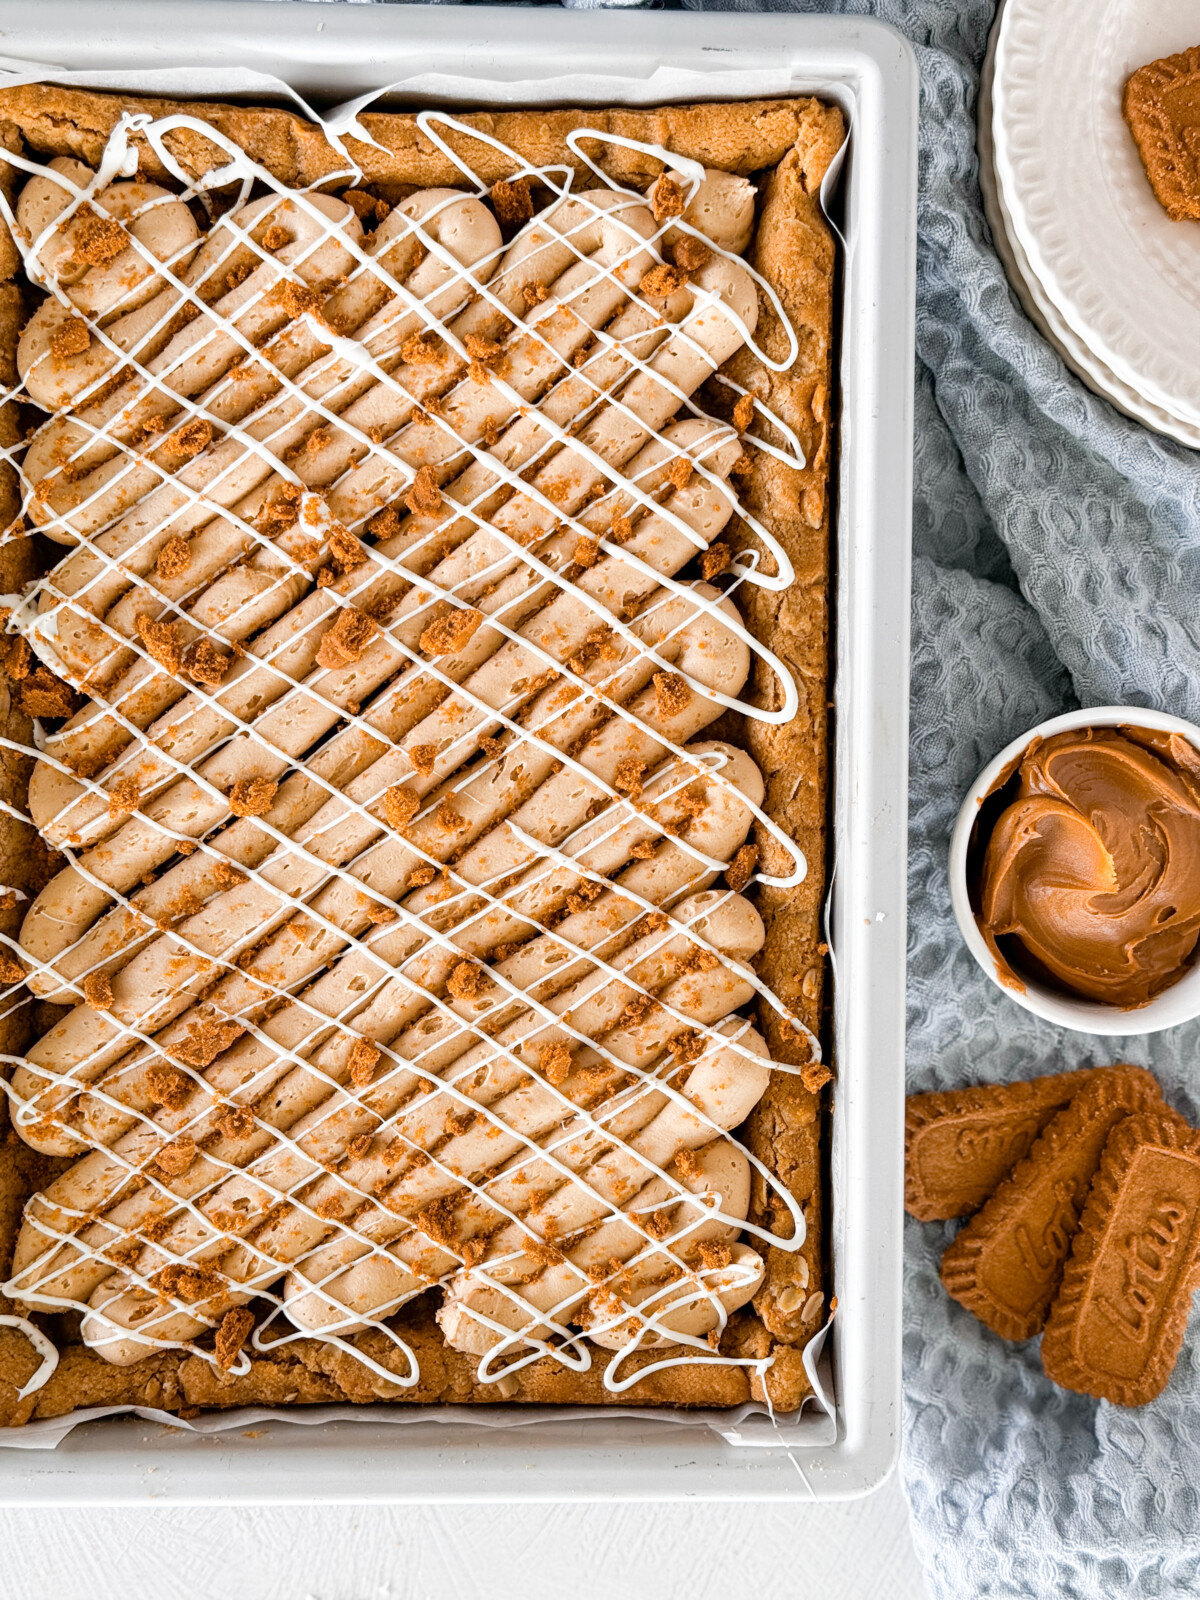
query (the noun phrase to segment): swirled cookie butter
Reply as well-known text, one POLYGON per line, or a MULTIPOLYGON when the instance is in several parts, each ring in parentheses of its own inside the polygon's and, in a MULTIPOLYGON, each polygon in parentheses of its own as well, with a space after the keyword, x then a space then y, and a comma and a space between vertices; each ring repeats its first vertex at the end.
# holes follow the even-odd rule
POLYGON ((1005 804, 988 837, 976 886, 976 919, 1006 982, 1022 988, 1021 972, 1084 998, 1128 1009, 1143 1006, 1183 976, 1194 958, 1200 931, 1200 754, 1181 736, 1126 727, 1076 729, 1031 743, 1004 787, 1005 804))

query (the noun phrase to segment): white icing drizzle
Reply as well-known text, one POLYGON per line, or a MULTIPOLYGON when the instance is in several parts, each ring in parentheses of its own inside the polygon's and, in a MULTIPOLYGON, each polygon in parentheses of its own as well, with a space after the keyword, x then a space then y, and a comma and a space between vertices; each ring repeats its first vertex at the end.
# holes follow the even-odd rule
MULTIPOLYGON (((212 126, 186 116, 124 115, 110 136, 98 168, 85 182, 54 174, 68 199, 33 240, 0 192, 0 212, 13 230, 30 277, 77 317, 79 308, 54 272, 43 272, 39 259, 68 225, 116 182, 137 172, 131 134, 145 138, 178 187, 178 195, 146 200, 137 218, 178 198, 199 203, 226 240, 208 280, 236 250, 250 251, 275 279, 304 283, 299 269, 325 246, 335 244, 351 260, 341 287, 374 281, 385 301, 351 333, 335 331, 310 308, 257 343, 239 324, 269 302, 262 287, 224 314, 189 276, 195 244, 160 260, 133 234, 127 236, 166 298, 157 320, 126 350, 108 332, 138 286, 128 288, 100 314, 83 316, 93 343, 112 359, 61 411, 80 441, 60 451, 50 472, 33 482, 24 472, 21 448, 2 452, 22 472, 23 506, 47 530, 74 542, 67 564, 87 555, 93 574, 81 588, 62 584, 60 566, 13 601, 9 625, 59 675, 81 681, 72 652, 80 649, 63 630, 82 620, 119 665, 82 714, 49 737, 35 724, 41 768, 75 790, 53 818, 57 841, 78 880, 125 918, 132 961, 161 944, 179 966, 176 988, 198 997, 182 1012, 150 994, 142 1013, 95 1013, 96 1046, 63 1067, 0 1056, 20 1072, 6 1084, 15 1126, 35 1143, 49 1128, 67 1134, 108 1162, 112 1173, 98 1202, 72 1204, 57 1186, 27 1206, 26 1229, 46 1245, 3 1288, 20 1303, 80 1310, 81 1302, 53 1285, 83 1267, 119 1272, 117 1292, 142 1291, 149 1310, 135 1325, 109 1315, 100 1289, 89 1296, 85 1337, 101 1351, 182 1347, 214 1363, 214 1351, 195 1341, 220 1320, 185 1282, 223 1244, 214 1260, 243 1262, 224 1286, 242 1301, 271 1302, 271 1312, 253 1331, 251 1349, 315 1337, 352 1355, 385 1384, 410 1388, 420 1380, 414 1352, 387 1319, 416 1291, 439 1282, 448 1292, 490 1290, 518 1318, 516 1327, 467 1305, 465 1316, 494 1337, 478 1368, 481 1382, 500 1381, 543 1356, 584 1372, 592 1364, 594 1339, 618 1338, 604 1385, 614 1393, 679 1362, 745 1366, 763 1377, 769 1361, 718 1354, 728 1316, 722 1293, 740 1305, 762 1275, 752 1250, 697 1252, 695 1235, 723 1227, 726 1236, 798 1251, 805 1239, 803 1209, 688 1086, 715 1053, 760 1073, 764 1063, 749 1022, 719 1010, 711 1023, 665 995, 670 945, 691 953, 682 973, 718 973, 787 1017, 786 1007, 732 951, 700 927, 741 904, 732 892, 704 888, 727 867, 730 852, 714 854, 661 819, 701 779, 707 818, 736 803, 795 863, 790 871, 754 880, 788 888, 806 873, 801 853, 727 771, 733 758, 722 749, 677 742, 633 708, 642 684, 655 672, 681 675, 690 695, 767 723, 794 717, 799 699, 789 673, 742 623, 727 598, 745 583, 780 591, 795 575, 780 544, 733 495, 719 461, 735 435, 697 403, 695 384, 681 385, 654 362, 662 351, 700 360, 708 377, 748 399, 761 426, 743 436, 764 452, 792 466, 805 464, 794 430, 723 372, 701 332, 716 319, 770 371, 787 371, 799 346, 773 289, 736 255, 677 215, 650 230, 643 197, 618 185, 583 150, 581 140, 619 145, 663 161, 684 184, 688 202, 709 179, 698 165, 657 147, 580 129, 567 142, 607 196, 576 190, 572 168, 524 167, 510 150, 444 112, 424 112, 416 119, 422 137, 458 166, 466 187, 407 215, 402 237, 419 243, 418 265, 396 277, 311 190, 287 190, 212 126), (324 797, 319 810, 292 829, 256 816, 255 832, 272 842, 253 862, 235 857, 242 883, 165 930, 130 891, 97 876, 90 851, 114 838, 103 818, 119 777, 154 774, 149 788, 141 786, 132 818, 203 860, 220 864, 230 821, 226 790, 206 774, 212 756, 234 748, 257 753, 280 778, 299 773, 324 797), (420 486, 415 466, 393 446, 421 413, 422 427, 483 473, 482 487, 462 500, 447 493, 464 474, 456 465, 442 488, 444 509, 437 527, 406 534, 400 554, 366 544, 358 574, 319 591, 305 540, 328 542, 337 520, 328 505, 376 466, 393 486, 360 514, 343 518, 350 533, 403 492, 420 486), (661 466, 616 465, 586 438, 580 419, 620 419, 666 462, 684 456, 697 493, 710 490, 745 524, 762 545, 773 571, 766 572, 758 550, 734 553, 724 594, 701 591, 632 548, 651 520, 699 553, 709 544, 657 485, 661 466), (517 821, 541 786, 483 821, 474 842, 504 841, 499 871, 466 876, 410 835, 450 803, 477 804, 472 792, 524 750, 551 775, 568 773, 602 797, 599 815, 573 824, 554 844, 517 821), (375 888, 375 859, 394 837, 373 810, 403 777, 396 758, 412 749, 412 723, 396 738, 386 731, 388 708, 422 685, 438 685, 442 707, 455 705, 463 732, 439 740, 437 775, 418 800, 403 846, 412 860, 439 874, 445 893, 375 888), (550 1253, 575 1286, 549 1306, 534 1306, 504 1271, 544 1244, 532 1208, 500 1197, 524 1174, 585 1203, 584 1245, 595 1231, 646 1216, 645 1241, 587 1272, 570 1261, 575 1244, 550 1253), (245 636, 250 647, 248 677, 264 674, 281 688, 243 716, 226 703, 234 685, 182 681, 145 727, 137 720, 137 702, 155 684, 172 682, 131 626, 134 591, 168 619, 221 646, 245 636), (712 256, 743 274, 772 305, 791 344, 781 360, 756 345, 753 331, 720 289, 689 284, 690 310, 668 322, 621 270, 644 254, 661 265, 667 233, 708 245, 712 256), (550 376, 530 400, 503 369, 487 368, 488 389, 501 403, 500 441, 532 414, 538 422, 537 448, 509 464, 485 441, 459 433, 443 407, 467 382, 472 356, 462 319, 488 314, 510 331, 508 343, 550 362, 550 376), (464 265, 440 236, 439 224, 467 194, 488 198, 470 164, 447 142, 448 131, 490 145, 552 200, 506 242, 464 265), (335 672, 318 668, 297 677, 288 659, 294 645, 391 582, 400 604, 403 632, 392 604, 377 632, 397 659, 348 704, 335 672), (481 960, 495 995, 470 1013, 421 980, 431 959, 480 961, 463 941, 505 914, 533 934, 525 953, 551 945, 563 970, 582 973, 570 988, 552 983, 547 957, 530 984, 503 971, 496 956, 481 960), (243 542, 245 565, 268 578, 213 622, 197 625, 193 610, 232 571, 231 556, 174 597, 155 587, 153 557, 169 527, 195 544, 217 518, 243 542), (237 446, 198 488, 121 439, 114 426, 150 397, 169 402, 171 431, 192 420, 213 428, 197 459, 237 446), (521 1242, 481 1258, 468 1237, 430 1233, 408 1201, 399 1212, 366 1184, 373 1160, 392 1173, 386 1183, 437 1174, 438 1193, 521 1242), (693 627, 718 627, 777 680, 774 710, 755 706, 681 669, 679 656, 693 627), (747 1220, 746 1207, 703 1182, 685 1183, 679 1149, 735 1150, 793 1219, 786 1241, 747 1220), (261 1047, 247 1074, 225 1052, 200 1065, 171 1052, 189 1016, 219 1022, 224 1014, 197 987, 201 974, 223 974, 252 997, 234 1014, 245 1044, 261 1047), (443 1264, 388 1300, 347 1310, 330 1290, 350 1262, 402 1272, 396 1246, 416 1241, 443 1264), (455 611, 484 609, 484 636, 501 642, 464 676, 412 645, 418 626, 455 611), (574 595, 611 648, 616 663, 609 672, 575 653, 558 654, 529 630, 555 598, 574 595), (654 810, 604 776, 587 756, 597 730, 616 725, 651 741, 660 752, 644 771, 654 810), (255 1221, 271 1214, 309 1228, 318 1242, 286 1257, 214 1219, 222 1188, 260 1196, 255 1221), (195 392, 181 393, 167 385, 218 336, 230 340, 256 381, 269 372, 270 385, 236 421, 224 411, 238 381, 229 361, 195 392), (649 830, 650 861, 675 853, 678 874, 662 902, 616 876, 628 876, 632 859, 602 870, 587 864, 628 828, 649 830), (341 476, 312 490, 279 440, 302 421, 331 428, 355 450, 341 476), (564 575, 570 541, 588 540, 594 561, 619 563, 645 599, 628 619, 564 575), (318 754, 368 740, 370 755, 348 794, 346 786, 278 738, 287 712, 316 713, 318 754), (312 227, 314 240, 284 267, 250 229, 258 224, 241 217, 253 193, 288 204, 312 227), (415 320, 451 364, 437 403, 406 387, 391 329, 415 320), (563 881, 587 908, 628 907, 609 935, 573 938, 535 909, 539 888, 554 902, 563 881), (597 1099, 582 1091, 571 1075, 554 1082, 519 1053, 546 1031, 594 1064, 606 1087, 597 1099), (548 687, 495 704, 470 686, 499 650, 516 650, 548 687), (571 261, 518 314, 502 295, 506 276, 552 241, 571 261), (195 1090, 195 1109, 139 1104, 136 1072, 164 1053, 195 1090), (661 1163, 613 1128, 652 1126, 655 1115, 688 1118, 703 1131, 701 1145, 677 1144, 661 1163), (607 284, 616 307, 586 325, 579 360, 571 360, 543 329, 607 284), (599 1041, 653 1016, 695 1054, 678 1057, 660 1043, 635 1064, 599 1041), (245 1164, 212 1143, 220 1104, 251 1109, 252 1136, 270 1140, 245 1164), (534 472, 560 458, 592 472, 599 496, 586 496, 573 511, 541 486, 534 472), (298 497, 293 530, 267 532, 241 508, 248 497, 282 483, 298 497), (168 135, 189 130, 225 152, 227 166, 194 182, 170 153, 168 135), (259 963, 294 928, 299 936, 328 936, 330 952, 315 967, 275 972, 259 963), (304 1295, 324 1307, 324 1325, 281 1327, 289 1302, 278 1280, 345 1250, 304 1282, 304 1295), (88 474, 98 451, 119 465, 66 512, 46 514, 45 483, 88 474), (198 836, 171 823, 157 799, 186 781, 219 819, 198 836), (367 429, 349 416, 365 378, 409 413, 392 432, 367 429), (479 1125, 516 1150, 499 1165, 461 1169, 445 1153, 479 1125), (153 354, 182 307, 209 322, 204 334, 165 365, 153 354), (378 1063, 367 1087, 349 1081, 337 1050, 371 1038, 378 1063), (194 1164, 172 1182, 150 1163, 166 1144, 196 1135, 194 1164), (613 1153, 638 1164, 635 1189, 622 1198, 600 1183, 600 1157, 613 1153), (676 402, 669 422, 651 427, 627 397, 641 382, 676 402), (604 996, 629 993, 637 1019, 623 1024, 629 1004, 602 1024, 575 1025, 572 1016, 604 996), (361 1034, 354 1024, 393 995, 407 1021, 382 1038, 361 1034), (497 520, 497 493, 542 515, 532 541, 497 520), (365 1324, 408 1359, 400 1375, 350 1340, 365 1324), (90 419, 117 367, 137 397, 122 413, 90 419), (99 739, 110 754, 94 776, 78 772, 59 753, 81 748, 81 739, 99 739), (391 919, 355 932, 337 893, 349 890, 391 919), (255 892, 274 907, 267 920, 237 933, 236 896, 255 892), (321 353, 288 372, 270 360, 303 331, 321 353), (605 261, 576 241, 598 225, 628 242, 605 261), (289 1092, 302 1108, 293 1122, 280 1126, 263 1118, 271 1095, 289 1092), (182 742, 190 721, 208 733, 201 755, 177 755, 163 744, 169 733, 182 742), (253 489, 218 493, 249 457, 265 467, 253 489), (231 940, 214 953, 210 931, 218 900, 230 904, 231 940), (409 280, 428 259, 446 272, 435 293, 416 293, 409 280), (270 1026, 272 1004, 307 1022, 293 1043, 270 1026), (335 850, 340 829, 363 841, 346 859, 317 852, 327 839, 335 850), (604 533, 599 514, 633 518, 632 539, 604 533), (506 1101, 537 1093, 553 1110, 503 1112, 506 1101), (666 1343, 664 1356, 648 1365, 626 1363, 647 1341, 666 1343), (574 206, 581 217, 562 231, 547 225, 553 206, 574 206), (414 1030, 433 1025, 432 1043, 415 1053, 398 1048, 414 1030), (372 1136, 362 1154, 345 1152, 356 1117, 372 1136), (127 1226, 107 1215, 114 1203, 126 1209, 137 1194, 141 1215, 127 1226), (457 576, 453 556, 478 546, 483 560, 457 576), (436 1136, 431 1147, 412 1135, 424 1109, 436 1136), (132 1237, 144 1242, 147 1266, 119 1251, 132 1237), (688 1333, 677 1320, 698 1308, 708 1328, 688 1333), (646 1292, 628 1301, 623 1287, 647 1269, 646 1292), (448 525, 467 530, 450 552, 438 553, 448 525), (334 1165, 319 1159, 320 1137, 332 1138, 339 1152, 334 1165), (479 1097, 493 1073, 507 1083, 495 1101, 479 1097), (399 959, 379 948, 398 935, 412 936, 399 959), (217 215, 216 190, 238 186, 234 203, 217 215), (140 1232, 149 1218, 170 1218, 168 1235, 140 1232), (149 507, 161 489, 178 498, 161 515, 149 507), (572 397, 564 420, 548 412, 556 396, 572 397), (578 748, 558 730, 578 726, 588 737, 578 748), (635 330, 613 331, 624 317, 645 313, 635 330), (331 1010, 330 976, 348 975, 331 1010), (266 434, 250 431, 256 419, 281 418, 266 434), (92 589, 115 597, 94 609, 86 603, 92 589), (394 1232, 379 1240, 369 1230, 371 1216, 394 1232), (282 885, 286 867, 304 887, 293 894, 282 885), (500 751, 480 750, 481 735, 505 741, 500 751), (103 542, 131 516, 143 525, 103 542), (459 1133, 442 1107, 472 1121, 459 1133), (312 617, 290 633, 282 625, 290 615, 312 617), (680 619, 654 638, 659 614, 680 619), (631 945, 633 912, 646 931, 631 945), (453 1043, 457 1053, 441 1065, 437 1053, 453 1043), (133 499, 121 501, 122 484, 133 484, 133 499), (116 494, 115 511, 103 511, 116 494)), ((91 956, 93 920, 49 961, 7 941, 41 990, 88 998, 87 981, 113 964, 99 944, 100 959, 78 971, 63 965, 78 951, 91 956)), ((57 1354, 39 1331, 21 1317, 0 1319, 22 1329, 44 1357, 25 1394, 49 1378, 57 1354)), ((346 170, 325 176, 323 186, 362 178, 335 134, 346 170)), ((8 151, 0 157, 29 178, 46 170, 8 151)), ((0 991, 0 1005, 22 1003, 19 983, 0 991)), ((788 1018, 819 1061, 818 1042, 788 1018)), ((232 1370, 250 1369, 243 1350, 232 1370)))
POLYGON ((33 1347, 39 1358, 39 1365, 33 1374, 17 1392, 17 1401, 22 1400, 41 1389, 53 1374, 59 1363, 59 1352, 51 1340, 35 1325, 25 1317, 5 1313, 0 1315, 0 1326, 16 1329, 22 1333, 33 1347))

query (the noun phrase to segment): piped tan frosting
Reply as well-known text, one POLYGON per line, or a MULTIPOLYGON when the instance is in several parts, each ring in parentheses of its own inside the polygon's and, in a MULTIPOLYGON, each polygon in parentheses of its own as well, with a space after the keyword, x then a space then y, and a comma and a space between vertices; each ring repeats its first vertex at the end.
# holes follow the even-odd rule
MULTIPOLYGON (((740 511, 775 564, 721 556, 731 586, 790 582, 787 559, 732 491, 742 441, 693 398, 729 354, 753 341, 758 289, 744 262, 754 194, 745 180, 688 166, 670 178, 669 205, 602 184, 496 226, 486 191, 420 190, 365 234, 359 209, 326 194, 287 192, 231 147, 243 200, 198 232, 187 200, 210 205, 203 184, 181 195, 130 179, 123 123, 96 174, 72 161, 29 173, 16 218, 29 272, 51 291, 22 338, 21 375, 52 417, 26 451, 27 514, 73 549, 21 604, 16 623, 41 657, 91 697, 43 749, 30 792, 35 820, 71 863, 29 909, 20 942, 31 988, 75 1008, 31 1050, 9 1085, 17 1127, 40 1150, 82 1158, 30 1204, 7 1291, 29 1305, 83 1310, 85 1339, 116 1363, 174 1344, 216 1361, 204 1337, 250 1299, 276 1305, 253 1347, 311 1334, 335 1344, 440 1284, 445 1335, 493 1378, 542 1354, 586 1366, 588 1345, 716 1360, 711 1341, 761 1281, 762 1256, 745 1241, 752 1157, 731 1137, 766 1087, 765 1046, 737 1011, 764 988, 748 965, 764 934, 750 903, 713 882, 762 826, 762 778, 742 752, 698 737, 725 705, 773 721, 793 714, 795 688, 718 590, 676 576, 740 511), (740 699, 753 652, 780 684, 773 711, 740 699)), ((798 460, 794 433, 724 377, 756 449, 798 460)), ((781 1248, 800 1249, 804 1216, 784 1190, 794 1232, 781 1248)))

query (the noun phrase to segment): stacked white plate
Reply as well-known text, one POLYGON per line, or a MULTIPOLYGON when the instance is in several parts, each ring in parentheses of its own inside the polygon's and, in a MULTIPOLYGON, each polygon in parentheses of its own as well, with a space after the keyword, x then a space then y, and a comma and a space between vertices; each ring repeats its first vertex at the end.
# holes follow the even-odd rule
POLYGON ((1172 222, 1154 196, 1120 107, 1124 83, 1138 66, 1200 43, 1200 0, 1003 0, 991 38, 981 86, 979 117, 981 183, 989 222, 1010 279, 1028 314, 1085 384, 1146 425, 1200 450, 1200 221, 1172 222))

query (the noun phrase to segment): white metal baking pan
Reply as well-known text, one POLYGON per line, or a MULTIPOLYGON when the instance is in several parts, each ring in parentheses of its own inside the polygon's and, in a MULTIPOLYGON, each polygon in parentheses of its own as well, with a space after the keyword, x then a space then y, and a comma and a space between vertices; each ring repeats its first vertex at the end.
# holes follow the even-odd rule
POLYGON ((830 1157, 830 1246, 838 1307, 830 1338, 836 1398, 836 1438, 812 1448, 742 1447, 706 1428, 599 1414, 566 1424, 523 1414, 524 1426, 495 1429, 467 1410, 396 1430, 361 1412, 353 1419, 194 1434, 127 1417, 84 1424, 53 1450, 0 1450, 0 1504, 476 1500, 849 1498, 870 1491, 890 1472, 898 1449, 909 602, 917 75, 912 51, 891 28, 859 18, 575 12, 515 8, 351 7, 227 0, 112 0, 100 7, 85 0, 0 0, 0 81, 35 62, 136 81, 148 92, 185 93, 209 68, 245 68, 277 75, 320 109, 420 73, 492 80, 485 100, 537 105, 728 97, 738 74, 757 73, 775 94, 818 93, 843 105, 853 130, 838 203, 842 251, 836 619, 835 878, 828 915, 836 965, 833 1028, 837 1076, 830 1157), (705 75, 699 91, 671 92, 662 67, 705 75))

